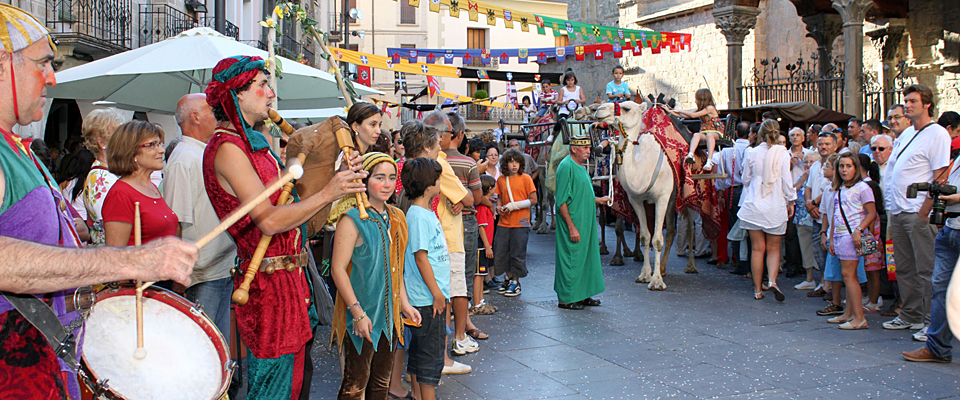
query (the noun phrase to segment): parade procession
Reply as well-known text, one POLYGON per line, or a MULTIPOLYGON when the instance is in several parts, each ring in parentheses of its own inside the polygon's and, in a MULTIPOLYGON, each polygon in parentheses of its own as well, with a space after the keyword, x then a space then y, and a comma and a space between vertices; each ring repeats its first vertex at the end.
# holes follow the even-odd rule
POLYGON ((960 197, 960 7, 950 1, 904 0, 0 0, 0 325, 0 400, 568 399, 751 398, 960 399, 960 369, 951 361, 960 325, 960 197))

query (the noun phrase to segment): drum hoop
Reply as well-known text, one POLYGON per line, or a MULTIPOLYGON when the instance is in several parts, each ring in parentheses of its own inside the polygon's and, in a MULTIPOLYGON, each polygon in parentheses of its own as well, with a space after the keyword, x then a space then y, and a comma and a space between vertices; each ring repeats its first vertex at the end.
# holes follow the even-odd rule
MULTIPOLYGON (((216 395, 211 400, 220 399, 228 390, 236 364, 230 357, 229 348, 223 336, 209 317, 197 305, 169 290, 153 286, 143 291, 143 297, 155 300, 172 307, 181 312, 193 321, 198 324, 211 340, 220 358, 221 370, 221 382, 216 395)), ((90 388, 96 398, 109 395, 108 399, 122 400, 121 394, 110 389, 108 380, 102 380, 87 364, 85 355, 81 355, 78 374, 86 385, 90 388)), ((119 296, 136 296, 136 286, 131 284, 124 284, 117 288, 107 287, 97 293, 96 302, 119 296)))

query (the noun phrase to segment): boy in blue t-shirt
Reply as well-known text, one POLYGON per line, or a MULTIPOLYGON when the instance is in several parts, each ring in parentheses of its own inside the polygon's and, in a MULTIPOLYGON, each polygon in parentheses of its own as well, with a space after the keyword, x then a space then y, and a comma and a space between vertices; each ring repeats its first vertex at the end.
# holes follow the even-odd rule
POLYGON ((450 297, 450 260, 446 240, 436 214, 430 210, 430 203, 439 193, 440 189, 437 183, 442 171, 441 166, 436 160, 421 157, 405 161, 401 174, 405 195, 412 203, 406 214, 409 239, 405 257, 404 278, 409 303, 420 312, 422 319, 420 327, 411 327, 412 335, 409 347, 407 369, 415 397, 424 400, 435 400, 435 387, 440 383, 444 363, 446 329, 445 320, 445 306, 450 297))
POLYGON ((624 68, 619 65, 613 68, 612 73, 614 80, 608 83, 606 87, 606 92, 609 102, 622 102, 631 100, 631 92, 629 86, 626 82, 621 82, 624 74, 624 68))

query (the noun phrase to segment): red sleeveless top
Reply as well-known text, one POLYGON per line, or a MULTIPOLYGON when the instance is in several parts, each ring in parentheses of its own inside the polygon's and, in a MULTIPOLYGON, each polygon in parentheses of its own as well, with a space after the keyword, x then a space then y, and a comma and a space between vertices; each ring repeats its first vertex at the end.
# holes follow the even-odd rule
MULTIPOLYGON (((259 271, 251 285, 248 304, 236 307, 237 324, 240 335, 258 359, 274 358, 299 352, 312 336, 308 312, 310 293, 304 272, 302 268, 290 272, 280 269, 271 275, 259 271)), ((246 154, 264 187, 276 180, 280 174, 279 165, 267 149, 254 152, 245 140, 237 132, 219 127, 205 148, 203 160, 203 170, 205 189, 218 216, 223 219, 242 205, 239 199, 222 188, 217 179, 214 167, 214 160, 221 144, 228 142, 237 146, 246 154)), ((227 230, 237 244, 240 274, 233 276, 235 289, 242 281, 242 276, 263 234, 250 217, 245 216, 227 230)), ((301 233, 299 227, 292 230, 274 235, 264 257, 300 254, 301 233)), ((270 202, 276 205, 280 191, 271 194, 270 202)))

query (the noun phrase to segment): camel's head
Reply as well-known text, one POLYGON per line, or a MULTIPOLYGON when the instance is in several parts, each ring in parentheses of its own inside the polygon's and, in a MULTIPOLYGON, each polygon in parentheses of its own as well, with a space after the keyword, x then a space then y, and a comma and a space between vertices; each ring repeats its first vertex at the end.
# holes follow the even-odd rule
POLYGON ((595 114, 595 117, 597 121, 614 125, 618 122, 623 125, 623 130, 630 131, 642 125, 642 116, 648 110, 650 105, 646 102, 642 103, 637 103, 630 101, 619 103, 619 115, 617 115, 617 104, 613 103, 605 103, 599 106, 595 114))
POLYGON ((585 121, 593 119, 595 113, 601 104, 595 103, 588 106, 581 107, 575 111, 573 115, 575 120, 580 121, 585 121))

